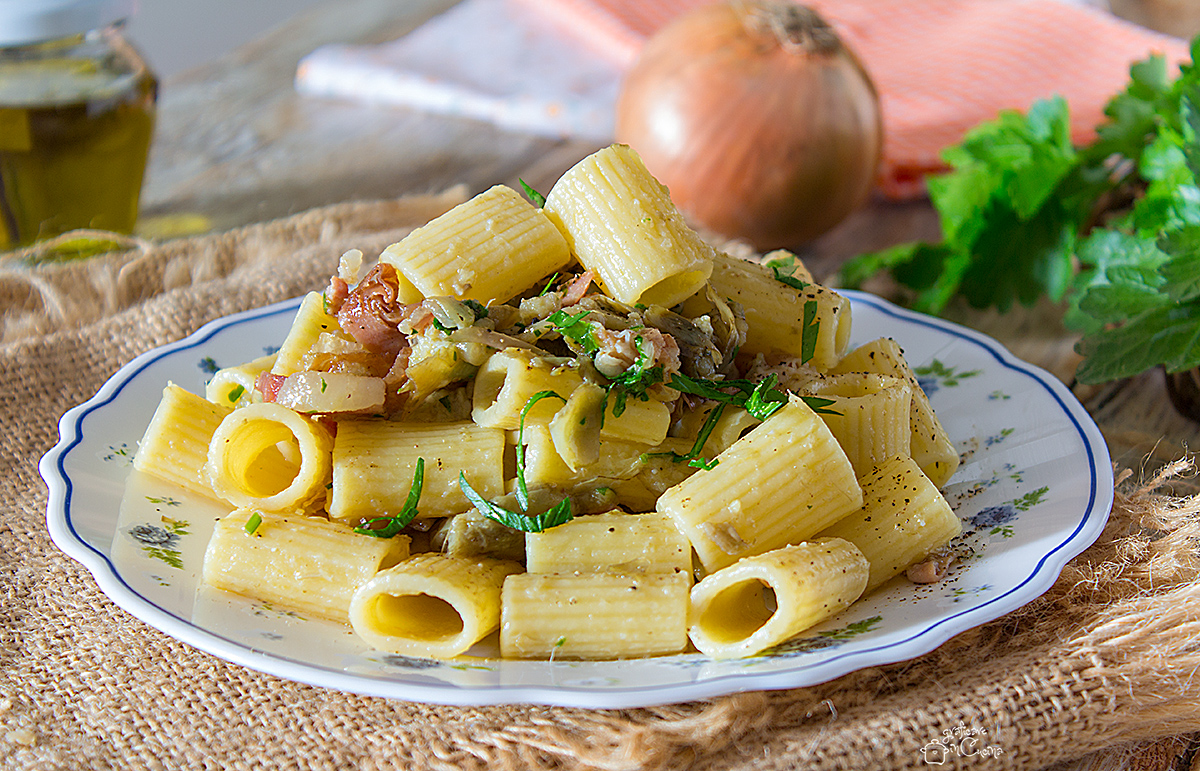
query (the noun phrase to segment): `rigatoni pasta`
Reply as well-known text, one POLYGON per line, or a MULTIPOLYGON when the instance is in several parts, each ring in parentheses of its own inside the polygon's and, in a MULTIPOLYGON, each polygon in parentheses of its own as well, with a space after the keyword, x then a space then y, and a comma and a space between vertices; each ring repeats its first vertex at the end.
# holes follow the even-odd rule
POLYGON ((478 490, 489 496, 503 494, 503 461, 505 441, 504 431, 464 421, 449 423, 413 423, 367 419, 340 421, 331 456, 333 475, 329 514, 333 518, 350 521, 400 510, 407 498, 419 458, 424 460, 424 477, 420 516, 425 517, 446 516, 468 508, 469 504, 458 483, 459 472, 465 473, 478 490))
POLYGON ((543 213, 525 201, 512 189, 498 185, 450 210, 384 251, 380 259, 394 266, 404 279, 402 301, 412 303, 427 297, 446 296, 483 301, 507 301, 539 279, 565 266, 570 259, 568 246, 562 235, 543 213))
POLYGON ((959 522, 937 490, 958 460, 896 345, 881 341, 845 355, 850 327, 849 301, 817 282, 791 254, 773 253, 767 266, 722 255, 690 229, 630 147, 613 146, 584 159, 558 181, 540 209, 504 186, 492 188, 389 247, 360 280, 362 254, 348 251, 325 291, 305 296, 279 353, 219 371, 202 398, 169 386, 134 459, 137 468, 227 503, 232 513, 218 523, 203 564, 206 584, 349 625, 371 647, 406 656, 456 657, 498 646, 501 655, 520 658, 607 659, 674 654, 693 647, 711 656, 748 655, 770 647, 845 608, 863 593, 954 537, 959 522))
POLYGON ((825 538, 785 547, 741 560, 706 577, 691 590, 690 639, 702 653, 721 658, 751 655, 786 640, 845 609, 861 596, 867 585, 869 566, 867 560, 853 544, 838 538, 825 538))
POLYGON ((658 304, 667 308, 686 299, 701 288, 711 273, 715 250, 687 225, 671 200, 667 189, 651 176, 633 149, 615 144, 580 161, 559 180, 546 199, 545 213, 562 230, 572 251, 582 265, 593 271, 607 294, 624 303, 658 304))
POLYGON ((910 418, 911 434, 911 455, 938 488, 944 486, 953 475, 959 464, 958 454, 929 403, 928 398, 921 388, 898 343, 889 338, 880 338, 850 351, 835 367, 829 370, 831 374, 855 372, 867 372, 901 377, 910 383, 912 394, 910 418))
POLYGON ((217 522, 208 545, 203 566, 203 581, 214 588, 255 597, 277 606, 343 623, 348 623, 351 600, 356 590, 378 572, 409 557, 409 538, 380 539, 355 533, 349 529, 319 517, 305 516, 302 512, 271 513, 253 509, 237 509, 217 522))
POLYGON ((635 574, 631 573, 591 572, 587 573, 521 573, 510 576, 503 585, 500 645, 502 655, 513 658, 618 659, 678 653, 687 645, 688 580, 685 575, 674 573, 635 574))
POLYGON ((287 408, 271 403, 259 403, 245 406, 228 414, 214 432, 203 469, 213 492, 235 506, 259 508, 268 511, 282 511, 304 507, 323 495, 330 480, 332 438, 324 426, 287 408))
POLYGON ((865 502, 862 508, 824 531, 821 536, 841 538, 854 543, 865 556, 871 568, 866 591, 872 590, 924 559, 961 532, 962 526, 946 500, 911 457, 897 456, 885 460, 860 479, 865 502))
POLYGON ((203 472, 213 436, 222 422, 232 411, 231 407, 213 403, 172 384, 167 386, 134 456, 133 465, 135 469, 158 477, 190 491, 211 497, 218 497, 203 472))
POLYGON ((374 648, 404 655, 449 658, 464 652, 498 626, 501 612, 500 594, 505 578, 520 571, 520 565, 515 562, 485 558, 471 559, 433 554, 418 554, 370 578, 355 591, 349 606, 350 622, 356 633, 374 648))
POLYGON ((687 534, 702 564, 711 572, 744 558, 807 539, 862 506, 862 493, 848 458, 820 417, 804 401, 792 396, 788 404, 716 457, 714 467, 699 472, 667 491, 658 501, 658 510, 673 517, 680 529, 687 534))

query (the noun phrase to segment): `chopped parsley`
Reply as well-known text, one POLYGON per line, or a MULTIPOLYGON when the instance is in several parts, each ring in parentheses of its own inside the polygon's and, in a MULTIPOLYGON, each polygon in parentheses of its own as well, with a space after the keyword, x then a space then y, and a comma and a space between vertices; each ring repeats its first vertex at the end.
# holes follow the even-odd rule
POLYGON ((418 458, 408 496, 400 512, 393 516, 386 516, 371 519, 362 526, 354 528, 354 532, 381 538, 390 538, 396 535, 416 518, 418 511, 418 505, 423 486, 424 468, 424 458, 418 458))
POLYGON ((797 266, 796 259, 792 254, 784 258, 775 258, 763 264, 772 270, 775 280, 797 290, 803 290, 812 284, 796 278, 792 274, 797 266))
POLYGON ((552 397, 557 398, 566 403, 567 399, 552 390, 543 390, 533 395, 526 403, 520 413, 516 451, 516 460, 517 482, 516 497, 519 505, 523 511, 528 510, 528 490, 525 475, 525 447, 523 438, 526 419, 529 412, 535 404, 545 398, 552 397))
POLYGON ((592 326, 584 320, 590 313, 590 311, 583 311, 574 315, 573 315, 559 309, 545 319, 566 339, 575 343, 586 353, 590 355, 595 354, 599 349, 592 326))
POLYGON ((473 313, 476 321, 487 318, 489 314, 488 308, 476 300, 470 299, 466 299, 462 301, 473 313))
MULTIPOLYGON (((676 390, 745 409, 760 420, 765 420, 787 403, 787 394, 776 387, 778 378, 774 373, 758 383, 743 379, 735 379, 716 381, 689 377, 676 372, 668 385, 676 390)), ((840 415, 841 413, 825 409, 835 401, 815 396, 800 396, 803 401, 818 414, 840 415)))
POLYGON ((689 466, 709 469, 704 466, 695 465, 697 461, 705 463, 701 455, 703 448, 723 413, 727 403, 719 402, 708 414, 698 433, 695 441, 688 454, 680 454, 672 451, 657 453, 648 453, 647 457, 671 457, 675 463, 688 462, 689 466))
POLYGON ((522 179, 518 178, 518 181, 526 195, 528 196, 532 203, 539 208, 544 208, 547 199, 541 194, 530 186, 522 179))
POLYGON ((245 394, 246 390, 244 386, 240 384, 238 384, 230 391, 227 397, 228 401, 232 402, 236 402, 245 394))
POLYGON ((534 515, 512 512, 488 501, 472 488, 466 480, 464 475, 460 470, 460 487, 470 502, 481 514, 510 528, 524 532, 542 532, 570 521, 573 517, 569 498, 565 498, 553 508, 541 514, 534 515))
POLYGON ((816 300, 809 300, 804 303, 801 339, 801 363, 804 364, 811 360, 814 356, 821 323, 816 318, 818 304, 816 300))
POLYGON ((637 360, 624 373, 612 379, 608 389, 608 394, 614 396, 613 413, 614 417, 619 417, 624 411, 628 395, 645 401, 649 399, 645 391, 650 387, 664 381, 664 366, 648 366, 652 361, 652 356, 643 345, 644 337, 636 336, 634 340, 638 355, 637 360))

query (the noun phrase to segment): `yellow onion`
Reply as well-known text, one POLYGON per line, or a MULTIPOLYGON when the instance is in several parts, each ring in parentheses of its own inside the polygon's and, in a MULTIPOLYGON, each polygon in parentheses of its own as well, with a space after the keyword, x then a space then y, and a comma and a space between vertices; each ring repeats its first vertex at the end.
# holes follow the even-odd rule
POLYGON ((616 110, 616 140, 634 147, 652 173, 669 188, 673 201, 695 224, 728 237, 744 238, 761 250, 800 244, 831 229, 864 202, 872 189, 881 155, 883 136, 878 95, 865 69, 835 31, 810 8, 785 0, 736 0, 701 7, 678 18, 649 39, 624 81, 616 110))

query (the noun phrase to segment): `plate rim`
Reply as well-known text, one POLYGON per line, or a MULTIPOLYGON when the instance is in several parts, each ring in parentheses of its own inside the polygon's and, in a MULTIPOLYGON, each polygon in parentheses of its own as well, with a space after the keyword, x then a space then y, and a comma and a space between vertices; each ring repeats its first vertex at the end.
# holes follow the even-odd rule
POLYGON ((454 706, 529 704, 608 709, 632 708, 677 703, 754 690, 777 690, 817 685, 866 667, 893 664, 932 652, 953 636, 996 619, 1038 598, 1055 583, 1067 562, 1096 541, 1105 526, 1114 500, 1113 471, 1107 446, 1095 422, 1062 382, 1042 368, 1018 358, 993 338, 957 323, 907 310, 868 292, 837 290, 853 302, 867 305, 886 315, 975 343, 1004 367, 1026 374, 1045 389, 1070 421, 1086 450, 1091 486, 1088 502, 1075 528, 1034 564, 1031 574, 1015 586, 980 604, 938 618, 902 640, 851 650, 808 665, 782 671, 740 672, 678 684, 589 689, 577 686, 506 684, 467 686, 446 682, 429 684, 367 676, 258 651, 168 611, 134 589, 122 576, 110 557, 84 541, 70 519, 74 483, 65 470, 66 458, 83 440, 81 425, 86 416, 112 402, 139 373, 163 357, 200 345, 229 327, 296 309, 302 296, 214 319, 179 340, 143 352, 112 374, 93 397, 67 411, 59 420, 59 440, 38 462, 39 471, 48 488, 46 519, 52 541, 62 551, 85 566, 108 599, 133 616, 193 648, 256 671, 302 683, 361 695, 454 706), (966 627, 947 628, 951 621, 965 617, 970 621, 966 627))

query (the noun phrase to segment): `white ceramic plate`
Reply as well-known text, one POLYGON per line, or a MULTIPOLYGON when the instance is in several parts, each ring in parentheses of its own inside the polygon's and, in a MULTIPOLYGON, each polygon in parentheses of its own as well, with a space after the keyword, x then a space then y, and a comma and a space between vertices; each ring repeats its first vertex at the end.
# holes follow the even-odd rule
POLYGON ((86 565, 108 596, 138 618, 187 643, 238 664, 302 682, 371 695, 461 705, 526 702, 602 708, 621 708, 682 701, 741 691, 814 685, 864 667, 901 661, 926 653, 957 633, 1008 613, 1049 589, 1066 562, 1095 540, 1107 519, 1113 496, 1112 469, 1102 436, 1082 407, 1054 376, 1014 358, 995 340, 946 322, 905 311, 867 294, 847 292, 853 303, 853 345, 887 335, 899 340, 964 462, 944 492, 965 525, 960 547, 974 552, 942 583, 920 587, 900 578, 804 636, 755 657, 719 662, 698 654, 611 662, 505 661, 479 655, 443 662, 390 655, 367 649, 346 628, 198 586, 200 562, 214 520, 227 512, 212 503, 132 472, 131 456, 168 380, 200 393, 214 368, 252 360, 283 340, 299 301, 288 302, 218 320, 180 342, 143 354, 116 373, 93 398, 63 415, 59 442, 42 460, 41 471, 49 486, 48 524, 59 548, 86 565))

